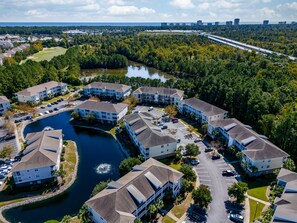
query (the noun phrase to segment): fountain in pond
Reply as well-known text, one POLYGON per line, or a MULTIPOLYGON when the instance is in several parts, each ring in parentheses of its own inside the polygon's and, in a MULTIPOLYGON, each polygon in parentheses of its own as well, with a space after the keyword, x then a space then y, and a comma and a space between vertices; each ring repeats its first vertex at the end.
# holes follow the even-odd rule
POLYGON ((55 129, 49 126, 46 127, 42 130, 45 131, 50 131, 55 129))
POLYGON ((101 164, 96 167, 96 170, 97 174, 105 174, 109 172, 110 172, 111 168, 111 165, 109 164, 103 163, 105 164, 101 164))

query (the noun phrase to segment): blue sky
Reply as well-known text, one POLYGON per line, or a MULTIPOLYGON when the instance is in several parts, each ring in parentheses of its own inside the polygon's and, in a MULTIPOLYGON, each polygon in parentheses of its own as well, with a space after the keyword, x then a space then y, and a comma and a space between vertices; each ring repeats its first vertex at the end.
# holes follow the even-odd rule
POLYGON ((221 21, 232 20, 237 17, 241 18, 241 22, 259 22, 266 18, 272 21, 297 21, 297 1, 289 0, 195 0, 0 0, 0 22, 164 22, 193 22, 201 19, 206 22, 209 21, 221 21))

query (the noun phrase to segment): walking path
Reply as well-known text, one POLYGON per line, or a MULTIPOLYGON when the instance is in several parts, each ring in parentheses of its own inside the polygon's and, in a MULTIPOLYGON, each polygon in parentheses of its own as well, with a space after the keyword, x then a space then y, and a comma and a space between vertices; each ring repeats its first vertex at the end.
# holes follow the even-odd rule
POLYGON ((46 195, 42 195, 31 198, 24 198, 27 199, 23 201, 10 204, 0 207, 0 222, 6 223, 10 223, 4 217, 2 213, 6 210, 20 206, 21 206, 49 199, 63 193, 64 192, 69 188, 71 187, 75 180, 76 180, 78 167, 79 159, 76 143, 73 141, 76 152, 76 161, 77 161, 73 172, 72 175, 71 181, 66 185, 61 186, 57 191, 51 194, 46 195))
POLYGON ((258 202, 262 203, 266 205, 272 205, 270 203, 262 200, 254 197, 247 194, 246 193, 246 197, 250 199, 252 199, 258 202))

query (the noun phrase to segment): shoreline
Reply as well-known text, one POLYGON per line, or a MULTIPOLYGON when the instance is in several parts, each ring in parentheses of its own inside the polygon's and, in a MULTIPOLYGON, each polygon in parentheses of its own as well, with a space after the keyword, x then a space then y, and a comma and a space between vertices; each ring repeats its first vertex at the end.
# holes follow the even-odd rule
POLYGON ((23 201, 13 203, 5 205, 1 207, 0 208, 0 222, 6 223, 10 223, 10 222, 6 220, 7 219, 3 216, 3 212, 9 210, 9 209, 30 204, 37 202, 44 201, 57 196, 60 195, 68 190, 73 184, 77 178, 78 169, 79 157, 76 142, 71 140, 67 140, 70 142, 73 142, 74 144, 75 149, 76 161, 75 167, 73 172, 72 175, 71 181, 66 185, 61 186, 60 189, 53 193, 46 195, 39 195, 35 197, 29 198, 23 201))

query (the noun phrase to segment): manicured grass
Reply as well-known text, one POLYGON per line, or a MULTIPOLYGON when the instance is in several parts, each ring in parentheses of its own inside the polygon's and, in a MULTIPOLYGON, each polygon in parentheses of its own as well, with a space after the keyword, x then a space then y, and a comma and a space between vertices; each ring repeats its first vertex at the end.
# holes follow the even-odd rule
POLYGON ((254 222, 254 220, 255 220, 260 216, 265 205, 264 204, 251 199, 249 199, 250 209, 250 223, 254 222))
POLYGON ((179 205, 174 206, 171 210, 172 214, 176 216, 177 218, 181 218, 186 212, 190 206, 192 198, 190 193, 185 200, 179 205))
POLYGON ((30 59, 37 62, 45 60, 50 61, 53 57, 65 54, 65 53, 67 50, 67 49, 60 47, 52 47, 50 48, 45 48, 41 51, 29 57, 25 60, 21 61, 21 63, 25 63, 28 59, 30 59))
POLYGON ((62 162, 63 168, 66 172, 65 181, 66 184, 70 182, 72 178, 72 174, 74 171, 77 160, 76 157, 76 150, 75 145, 73 141, 68 141, 68 144, 65 149, 65 160, 66 161, 62 162))
POLYGON ((59 223, 59 221, 55 220, 49 220, 45 222, 43 223, 59 223))
POLYGON ((270 184, 270 180, 262 179, 260 179, 256 181, 250 181, 246 182, 248 185, 249 190, 248 188, 247 194, 256 198, 260 199, 264 201, 268 201, 268 198, 266 196, 266 192, 267 188, 270 184))
POLYGON ((182 161, 178 162, 174 162, 172 158, 166 158, 159 161, 167 165, 176 170, 179 170, 182 164, 183 164, 182 161))
POLYGON ((171 218, 170 217, 166 215, 165 217, 164 215, 162 222, 165 223, 175 223, 176 221, 171 218))

